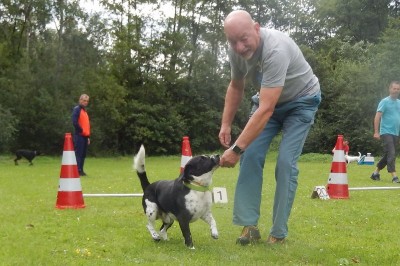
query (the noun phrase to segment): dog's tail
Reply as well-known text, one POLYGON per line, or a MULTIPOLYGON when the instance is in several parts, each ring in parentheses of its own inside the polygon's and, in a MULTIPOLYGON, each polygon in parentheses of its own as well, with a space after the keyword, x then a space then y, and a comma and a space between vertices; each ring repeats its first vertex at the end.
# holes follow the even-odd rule
POLYGON ((133 166, 136 171, 138 176, 140 180, 143 191, 145 190, 150 183, 149 183, 146 172, 145 167, 145 150, 143 145, 141 145, 141 146, 138 153, 137 154, 134 158, 134 162, 133 166))

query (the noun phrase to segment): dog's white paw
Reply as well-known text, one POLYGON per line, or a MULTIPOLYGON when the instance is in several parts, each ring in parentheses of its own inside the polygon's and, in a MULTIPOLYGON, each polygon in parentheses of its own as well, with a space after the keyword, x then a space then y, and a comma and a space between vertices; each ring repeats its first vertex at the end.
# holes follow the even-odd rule
POLYGON ((218 239, 219 237, 218 231, 216 229, 211 231, 211 235, 213 239, 218 239))
POLYGON ((165 241, 169 240, 168 239, 168 236, 166 231, 160 231, 160 233, 159 233, 161 238, 165 241))
POLYGON ((202 218, 205 221, 210 225, 211 237, 215 239, 219 239, 217 238, 219 237, 217 228, 216 223, 214 219, 211 214, 212 213, 209 213, 202 218))
POLYGON ((160 241, 161 240, 160 235, 156 233, 152 233, 152 236, 153 240, 158 241, 160 241))
POLYGON ((160 236, 154 228, 152 224, 150 223, 146 226, 150 233, 152 237, 155 241, 160 241, 161 237, 160 239, 160 236))

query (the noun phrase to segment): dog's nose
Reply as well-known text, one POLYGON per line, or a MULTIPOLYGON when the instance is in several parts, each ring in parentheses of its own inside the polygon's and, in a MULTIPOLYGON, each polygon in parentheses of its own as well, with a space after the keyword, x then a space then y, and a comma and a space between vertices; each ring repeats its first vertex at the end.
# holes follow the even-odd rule
POLYGON ((212 155, 212 157, 211 158, 216 162, 214 163, 219 164, 220 158, 220 156, 218 155, 212 155))

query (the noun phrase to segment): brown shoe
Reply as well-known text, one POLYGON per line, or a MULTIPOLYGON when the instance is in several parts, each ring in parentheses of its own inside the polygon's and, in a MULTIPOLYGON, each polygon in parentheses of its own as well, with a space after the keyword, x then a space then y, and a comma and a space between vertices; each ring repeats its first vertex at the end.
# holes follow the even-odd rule
POLYGON ((257 241, 261 239, 260 233, 257 227, 258 226, 244 226, 243 230, 242 231, 241 236, 237 239, 236 243, 240 243, 242 245, 247 245, 251 243, 255 243, 257 241))
POLYGON ((267 240, 267 244, 283 244, 285 242, 285 238, 277 238, 271 235, 270 234, 267 240))

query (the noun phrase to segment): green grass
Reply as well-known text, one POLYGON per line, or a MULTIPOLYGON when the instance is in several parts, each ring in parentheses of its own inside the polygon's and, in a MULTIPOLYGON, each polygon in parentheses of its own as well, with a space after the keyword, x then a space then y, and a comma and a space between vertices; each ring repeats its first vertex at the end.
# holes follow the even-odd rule
MULTIPOLYGON (((25 160, 15 167, 11 156, 0 156, 1 231, 0 265, 131 265, 135 264, 184 265, 350 265, 395 265, 400 261, 400 241, 398 236, 399 214, 399 190, 361 191, 350 191, 350 198, 343 200, 322 200, 309 198, 315 185, 326 185, 329 175, 332 157, 328 155, 309 154, 302 157, 299 163, 300 170, 299 187, 289 223, 289 237, 285 245, 267 246, 263 243, 245 247, 234 244, 242 229, 231 223, 233 198, 238 168, 228 169, 218 169, 215 173, 213 185, 227 188, 229 204, 213 204, 213 212, 221 236, 217 241, 210 237, 208 225, 202 221, 192 223, 191 228, 196 250, 189 250, 184 245, 179 227, 176 222, 169 231, 169 242, 153 242, 146 228, 146 219, 143 213, 140 198, 85 198, 86 208, 60 210, 55 208, 59 181, 61 158, 37 156, 32 167, 25 160)), ((141 193, 139 182, 131 166, 132 157, 113 158, 87 158, 86 171, 89 176, 81 178, 83 193, 141 193)), ((268 235, 271 224, 271 210, 274 187, 273 171, 275 162, 266 162, 261 219, 259 225, 264 241, 268 235)), ((180 156, 170 157, 147 157, 147 168, 151 181, 167 177, 175 177, 179 174, 180 156)), ((383 172, 379 184, 368 179, 374 167, 351 164, 347 169, 349 187, 380 186, 394 186, 389 175, 383 172)))

